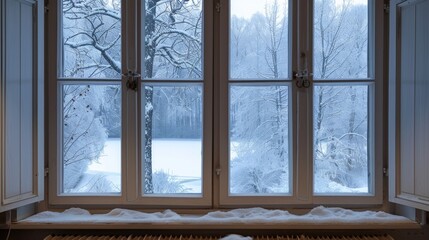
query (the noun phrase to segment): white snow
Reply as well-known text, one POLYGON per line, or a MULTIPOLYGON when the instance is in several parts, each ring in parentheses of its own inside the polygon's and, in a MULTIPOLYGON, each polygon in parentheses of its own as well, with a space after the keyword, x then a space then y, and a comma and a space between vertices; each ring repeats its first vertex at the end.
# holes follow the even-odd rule
MULTIPOLYGON (((93 162, 89 165, 87 170, 82 177, 80 181, 76 187, 69 192, 74 193, 83 193, 90 192, 94 191, 93 186, 98 181, 101 179, 107 180, 111 187, 110 190, 117 193, 121 192, 121 138, 111 138, 106 141, 105 146, 98 160, 93 162)), ((99 189, 99 192, 106 192, 102 189, 99 189)))
POLYGON ((228 211, 216 211, 203 215, 180 215, 171 210, 166 210, 162 212, 148 213, 133 210, 121 209, 117 208, 105 214, 92 214, 86 210, 78 208, 73 208, 60 212, 55 212, 47 211, 39 213, 19 222, 22 223, 59 223, 63 224, 78 223, 159 223, 170 224, 174 223, 185 224, 230 224, 234 223, 243 224, 284 224, 323 225, 327 224, 336 225, 341 225, 374 224, 378 225, 389 224, 411 224, 415 223, 404 217, 390 214, 380 211, 356 211, 340 208, 328 208, 320 206, 313 209, 306 214, 302 215, 295 215, 283 210, 269 210, 262 208, 256 208, 236 209, 228 211))
MULTIPOLYGON (((152 154, 153 160, 153 172, 162 171, 169 174, 182 183, 183 187, 190 193, 201 193, 202 157, 202 145, 201 140, 195 139, 154 139, 152 144, 153 150, 152 154)), ((91 163, 76 188, 70 192, 74 193, 91 192, 87 190, 94 184, 97 179, 103 178, 111 182, 114 187, 114 192, 121 192, 121 138, 109 138, 106 142, 102 153, 99 159, 91 163)))
MULTIPOLYGON (((184 139, 154 139, 152 144, 153 150, 152 154, 153 160, 152 166, 154 172, 159 171, 163 171, 172 175, 180 177, 196 177, 200 178, 202 170, 201 164, 202 154, 201 140, 194 139, 190 140, 184 139)), ((121 144, 120 139, 107 139, 103 152, 99 160, 88 166, 88 173, 95 172, 102 172, 105 174, 111 173, 120 174, 121 166, 121 144)))
POLYGON ((92 171, 96 172, 111 173, 120 174, 121 166, 121 138, 109 138, 106 142, 102 153, 99 159, 88 166, 88 172, 92 172, 92 171))
MULTIPOLYGON (((186 189, 185 193, 201 193, 202 157, 202 144, 200 139, 163 139, 157 138, 152 141, 153 172, 162 171, 168 174, 181 183, 184 189, 186 189)), ((91 192, 88 189, 100 178, 110 181, 114 192, 121 192, 121 142, 119 138, 110 138, 106 141, 104 149, 99 159, 90 164, 82 179, 75 189, 70 192, 75 193, 91 192)), ((318 193, 368 193, 368 187, 355 188, 351 188, 329 180, 324 178, 316 178, 317 179, 315 187, 318 193)), ((237 156, 236 150, 240 143, 232 141, 230 155, 232 162, 237 156)))
POLYGON ((224 237, 219 239, 220 240, 252 240, 252 238, 247 236, 247 237, 235 234, 232 234, 228 235, 224 237))
POLYGON ((161 170, 174 176, 183 177, 196 177, 201 178, 202 170, 202 145, 201 140, 195 139, 190 140, 186 139, 153 139, 152 152, 153 161, 152 166, 154 172, 161 170))

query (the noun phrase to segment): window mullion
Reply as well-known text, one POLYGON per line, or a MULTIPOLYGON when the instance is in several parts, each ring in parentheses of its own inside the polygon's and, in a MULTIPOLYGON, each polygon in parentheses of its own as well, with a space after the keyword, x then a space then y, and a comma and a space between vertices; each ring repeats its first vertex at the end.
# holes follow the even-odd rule
POLYGON ((135 0, 122 1, 123 6, 122 15, 123 26, 122 31, 123 50, 122 59, 122 110, 123 121, 122 130, 123 134, 122 149, 122 180, 126 198, 126 202, 132 202, 136 200, 140 194, 139 187, 139 177, 141 166, 139 163, 140 155, 139 147, 140 139, 139 135, 140 119, 139 102, 141 90, 139 83, 136 91, 127 87, 127 81, 135 81, 140 82, 136 79, 131 79, 125 74, 139 74, 138 64, 141 53, 138 49, 138 36, 141 36, 141 30, 139 26, 137 10, 139 1, 135 0))
POLYGON ((224 6, 219 13, 219 38, 219 75, 219 91, 217 95, 214 95, 218 98, 219 104, 219 112, 218 116, 219 122, 219 137, 218 141, 219 157, 219 165, 215 166, 217 169, 215 177, 219 182, 219 204, 223 204, 228 198, 229 165, 228 164, 228 108, 228 46, 228 41, 229 7, 229 1, 225 0, 220 0, 220 6, 224 6))
MULTIPOLYGON (((296 107, 296 115, 294 119, 296 119, 294 139, 294 160, 296 161, 294 166, 295 194, 296 198, 299 199, 300 203, 306 204, 311 203, 313 187, 312 186, 313 179, 312 174, 312 151, 313 147, 312 136, 312 95, 313 89, 311 84, 309 88, 298 88, 294 83, 295 95, 293 107, 296 107)), ((312 16, 313 0, 306 0, 304 1, 297 1, 297 30, 295 33, 297 36, 297 51, 295 56, 297 71, 303 71, 312 72, 312 24, 312 16)), ((312 83, 312 74, 308 74, 308 80, 312 83)))

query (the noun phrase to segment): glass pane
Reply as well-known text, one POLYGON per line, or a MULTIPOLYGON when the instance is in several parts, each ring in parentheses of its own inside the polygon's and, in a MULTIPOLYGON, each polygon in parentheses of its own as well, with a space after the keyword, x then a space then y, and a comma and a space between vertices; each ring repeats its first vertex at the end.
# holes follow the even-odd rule
POLYGON ((230 115, 229 119, 230 125, 229 155, 230 159, 230 167, 229 171, 230 175, 229 190, 230 194, 248 195, 290 193, 290 187, 289 142, 289 135, 288 86, 240 86, 236 85, 230 87, 230 115))
POLYGON ((62 163, 63 167, 62 190, 63 193, 121 193, 121 89, 119 85, 62 85, 62 163))
POLYGON ((368 73, 368 0, 315 0, 314 7, 314 79, 347 79, 368 78, 368 73))
POLYGON ((202 99, 202 85, 185 85, 180 85, 156 86, 145 85, 145 95, 143 105, 145 108, 144 123, 145 127, 144 132, 144 182, 143 186, 145 194, 167 194, 202 193, 202 136, 203 112, 202 99))
POLYGON ((67 0, 62 0, 62 42, 63 40, 62 57, 59 62, 63 70, 59 73, 61 77, 80 78, 120 78, 121 74, 121 0, 111 0, 107 1, 103 0, 83 1, 78 2, 67 0))
POLYGON ((144 33, 144 48, 143 77, 146 79, 203 79, 203 73, 202 62, 203 50, 202 25, 203 23, 202 0, 195 0, 191 1, 183 0, 157 1, 153 0, 145 0, 144 33))
POLYGON ((231 0, 230 27, 230 51, 229 55, 230 59, 230 79, 284 79, 288 77, 289 65, 288 61, 289 57, 288 44, 288 0, 268 0, 264 1, 258 0, 231 0))
POLYGON ((368 86, 315 86, 314 101, 314 193, 368 193, 369 183, 368 134, 368 86))

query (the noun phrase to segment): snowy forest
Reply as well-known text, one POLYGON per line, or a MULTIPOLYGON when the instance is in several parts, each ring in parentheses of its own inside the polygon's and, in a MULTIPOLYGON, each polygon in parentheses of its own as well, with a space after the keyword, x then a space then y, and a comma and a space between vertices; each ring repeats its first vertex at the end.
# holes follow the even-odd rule
MULTIPOLYGON (((202 83, 180 83, 180 80, 203 80, 203 0, 145 0, 142 29, 144 48, 142 78, 156 81, 176 79, 178 83, 144 84, 142 94, 143 116, 142 151, 144 170, 143 189, 146 194, 201 193, 201 181, 203 106, 202 83)), ((61 84, 62 104, 62 148, 63 193, 121 193, 120 171, 121 105, 121 90, 119 82, 121 75, 121 0, 62 0, 62 47, 60 77, 81 80, 77 83, 61 84), (108 84, 91 81, 96 79, 119 79, 108 84), (82 85, 82 79, 90 83, 82 85)), ((272 84, 278 79, 288 79, 290 75, 289 48, 289 12, 287 0, 253 0, 264 4, 256 10, 243 14, 231 7, 230 20, 230 80, 267 80, 267 85, 230 84, 229 122, 230 188, 230 194, 262 194, 287 193, 291 192, 290 103, 290 85, 272 84)), ((368 192, 368 85, 337 84, 314 85, 314 192, 321 193, 368 192)), ((361 0, 314 0, 314 78, 331 80, 364 79, 368 77, 368 5, 361 0)))

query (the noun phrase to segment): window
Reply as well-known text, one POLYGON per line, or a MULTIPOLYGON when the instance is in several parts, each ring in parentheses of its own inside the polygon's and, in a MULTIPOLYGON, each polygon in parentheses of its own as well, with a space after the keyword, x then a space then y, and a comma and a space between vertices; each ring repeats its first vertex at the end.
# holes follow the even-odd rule
POLYGON ((313 138, 314 146, 313 150, 314 168, 314 190, 315 194, 340 193, 372 193, 371 179, 374 173, 370 167, 373 163, 373 150, 369 148, 372 144, 373 135, 370 128, 372 112, 368 109, 373 105, 369 91, 374 87, 374 75, 369 70, 370 39, 368 23, 368 1, 353 0, 355 1, 315 1, 313 23, 313 66, 314 76, 313 109, 313 138))
POLYGON ((57 5, 58 13, 50 13, 58 25, 51 28, 57 48, 51 56, 51 66, 59 66, 50 80, 51 118, 50 137, 54 147, 49 158, 54 181, 50 183, 51 204, 99 204, 101 199, 104 205, 125 204, 147 206, 209 207, 218 206, 313 204, 336 204, 339 198, 347 204, 373 204, 381 202, 382 126, 382 85, 381 52, 376 48, 381 34, 374 31, 383 22, 374 14, 383 7, 373 0, 321 1, 269 0, 265 1, 223 0, 219 2, 197 0, 86 1, 62 0, 57 5))
POLYGON ((141 117, 144 122, 142 132, 144 155, 143 174, 143 193, 148 195, 157 194, 187 194, 202 195, 203 152, 207 149, 202 148, 204 139, 203 130, 204 125, 203 114, 205 107, 204 85, 209 81, 202 66, 205 61, 203 27, 206 15, 203 9, 203 1, 168 1, 164 3, 157 1, 145 1, 144 8, 143 34, 144 38, 143 49, 144 74, 142 78, 144 93, 142 99, 144 110, 141 117))
POLYGON ((58 63, 59 67, 57 84, 59 100, 58 104, 59 118, 58 131, 59 141, 58 145, 59 173, 58 191, 60 195, 103 194, 120 194, 122 190, 121 179, 121 127, 122 123, 121 110, 121 2, 116 0, 107 5, 101 1, 91 1, 84 3, 77 3, 73 1, 61 1, 59 18, 60 28, 58 33, 59 39, 58 63), (99 7, 104 7, 104 12, 100 12, 99 7))
POLYGON ((77 202, 85 204, 97 204, 101 198, 107 204, 117 204, 121 203, 163 205, 167 197, 178 196, 177 205, 209 205, 211 190, 211 168, 212 76, 211 29, 212 13, 207 13, 209 8, 203 1, 119 1, 81 1, 65 0, 58 3, 56 17, 57 27, 56 31, 58 51, 51 56, 58 66, 57 76, 51 82, 53 99, 57 99, 54 112, 57 112, 56 126, 52 131, 58 140, 52 162, 55 184, 50 185, 52 203, 56 204, 77 202))

